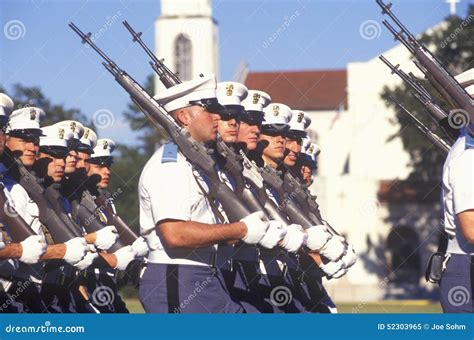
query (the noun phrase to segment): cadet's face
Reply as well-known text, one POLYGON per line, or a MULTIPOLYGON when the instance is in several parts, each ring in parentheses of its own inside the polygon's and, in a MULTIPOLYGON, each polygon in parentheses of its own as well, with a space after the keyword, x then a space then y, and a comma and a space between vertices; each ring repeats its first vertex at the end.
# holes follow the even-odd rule
POLYGON ((29 167, 33 165, 35 161, 39 148, 37 141, 28 140, 20 139, 22 138, 12 137, 8 136, 6 140, 6 144, 9 149, 14 153, 19 155, 18 157, 24 166, 29 167))
POLYGON ((198 105, 195 105, 179 110, 178 117, 180 121, 186 128, 195 141, 206 143, 216 140, 217 135, 218 121, 220 120, 220 116, 217 114, 208 112, 207 110, 202 107, 198 105))
POLYGON ((40 153, 38 159, 39 160, 43 158, 47 158, 51 161, 48 163, 47 174, 48 176, 52 178, 55 183, 56 181, 56 183, 61 181, 64 175, 65 171, 65 159, 63 158, 57 158, 51 157, 51 156, 44 153, 40 153))
POLYGON ((260 130, 258 125, 251 125, 243 121, 242 120, 238 133, 237 142, 240 143, 245 143, 246 145, 247 150, 254 150, 257 146, 258 141, 260 134, 260 130))
POLYGON ((108 187, 111 172, 109 167, 104 165, 90 164, 90 168, 88 174, 89 177, 93 175, 99 175, 101 178, 100 182, 96 185, 101 189, 104 189, 108 187))
POLYGON ((299 154, 301 151, 302 146, 302 142, 301 139, 298 139, 286 138, 286 147, 284 160, 284 164, 291 167, 295 165, 299 154))
POLYGON ((284 137, 280 135, 273 136, 269 135, 261 134, 259 140, 265 142, 268 144, 263 151, 263 155, 273 160, 282 159, 284 155, 286 141, 284 137))
POLYGON ((222 138, 224 142, 229 143, 235 143, 237 140, 239 128, 239 123, 234 119, 232 119, 227 121, 221 120, 219 120, 218 125, 218 131, 222 138))
POLYGON ((82 152, 77 152, 77 159, 76 168, 77 170, 81 169, 85 169, 85 172, 88 173, 90 168, 90 163, 85 161, 90 158, 90 155, 86 153, 82 152))
POLYGON ((66 163, 65 168, 65 173, 68 174, 75 172, 77 164, 78 158, 78 154, 75 150, 71 150, 67 156, 65 160, 66 163))

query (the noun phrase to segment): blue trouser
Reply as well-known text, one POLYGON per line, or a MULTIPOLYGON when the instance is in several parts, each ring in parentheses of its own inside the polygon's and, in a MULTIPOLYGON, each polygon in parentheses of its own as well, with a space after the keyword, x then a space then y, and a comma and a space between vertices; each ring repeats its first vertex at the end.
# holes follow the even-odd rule
POLYGON ((303 288, 309 297, 309 301, 305 308, 310 312, 315 313, 331 313, 330 308, 334 308, 336 307, 327 293, 322 283, 322 271, 317 267, 312 258, 306 255, 301 255, 300 259, 300 263, 304 272, 302 279, 304 283, 303 288))
POLYGON ((451 254, 451 258, 449 259, 445 270, 440 281, 441 297, 440 301, 444 312, 447 313, 473 313, 474 311, 473 303, 474 273, 474 256, 459 254, 451 254))
POLYGON ((76 302, 73 296, 73 291, 77 286, 77 269, 71 265, 66 263, 57 261, 48 263, 45 268, 45 273, 43 277, 43 282, 40 293, 43 300, 47 307, 47 308, 50 313, 76 313, 77 309, 76 302))
POLYGON ((224 279, 220 270, 206 266, 161 264, 147 263, 143 268, 140 281, 139 292, 140 300, 144 308, 147 313, 239 313, 243 312, 242 307, 231 299, 230 295, 225 286, 224 279))
POLYGON ((222 270, 224 276, 227 288, 234 300, 239 302, 247 313, 273 313, 276 308, 265 299, 262 283, 264 283, 262 275, 260 274, 259 263, 257 262, 243 261, 234 261, 232 270, 222 270))
POLYGON ((0 313, 20 313, 24 312, 22 306, 15 302, 15 300, 8 295, 8 294, 1 290, 0 295, 0 313))
POLYGON ((110 268, 101 267, 99 268, 90 268, 86 270, 87 274, 84 281, 89 296, 90 302, 100 313, 129 313, 128 309, 118 293, 117 285, 115 275, 115 270, 110 268))
MULTIPOLYGON (((34 283, 28 280, 18 279, 14 279, 12 288, 9 290, 13 290, 15 286, 18 291, 15 295, 14 299, 17 305, 21 305, 22 312, 27 313, 48 313, 48 308, 42 299, 40 292, 40 287, 34 283), (21 292, 20 290, 18 287, 21 287, 21 292)), ((12 293, 10 291, 10 296, 12 293)))

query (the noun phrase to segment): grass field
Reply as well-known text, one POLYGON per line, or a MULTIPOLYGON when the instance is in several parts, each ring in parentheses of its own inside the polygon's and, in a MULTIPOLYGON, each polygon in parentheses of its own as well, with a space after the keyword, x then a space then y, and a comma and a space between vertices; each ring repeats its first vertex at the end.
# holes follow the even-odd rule
MULTIPOLYGON (((356 302, 346 303, 342 302, 337 304, 339 313, 350 313, 348 314, 357 313, 441 313, 442 311, 439 303, 425 300, 388 300, 384 301, 367 303, 354 303, 356 302)), ((144 313, 143 309, 137 298, 130 297, 124 299, 130 312, 133 313, 144 313)))

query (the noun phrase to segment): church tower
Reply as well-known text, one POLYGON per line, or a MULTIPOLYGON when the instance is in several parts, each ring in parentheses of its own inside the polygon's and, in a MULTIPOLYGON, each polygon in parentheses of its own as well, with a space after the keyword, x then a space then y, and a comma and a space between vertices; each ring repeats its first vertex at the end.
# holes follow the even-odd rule
MULTIPOLYGON (((218 77, 219 70, 218 61, 219 56, 218 51, 218 26, 216 21, 212 17, 212 0, 161 0, 161 15, 155 20, 155 38, 156 54, 160 59, 163 58, 166 65, 174 72, 178 73, 179 78, 184 81, 198 77, 201 73, 205 75, 213 73, 218 77)), ((155 89, 160 89, 165 88, 156 77, 155 80, 155 89)))

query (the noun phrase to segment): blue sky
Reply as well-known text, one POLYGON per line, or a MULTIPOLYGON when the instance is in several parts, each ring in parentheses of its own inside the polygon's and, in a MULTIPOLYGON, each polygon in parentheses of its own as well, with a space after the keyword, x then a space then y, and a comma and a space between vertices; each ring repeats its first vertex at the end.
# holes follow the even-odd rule
MULTIPOLYGON (((129 100, 126 94, 103 67, 100 58, 91 50, 81 45, 78 37, 66 26, 71 20, 84 31, 98 34, 97 44, 138 81, 142 82, 152 71, 142 50, 132 43, 129 34, 120 22, 128 20, 136 30, 144 32, 143 39, 153 48, 153 24, 160 11, 159 0, 82 1, 10 0, 0 0, 0 83, 8 89, 17 82, 27 86, 39 86, 53 102, 81 109, 83 113, 91 117, 102 109, 110 113, 114 120, 105 123, 105 128, 98 130, 100 137, 110 137, 121 143, 134 144, 134 135, 121 117, 129 100), (6 24, 14 20, 20 21, 20 33, 5 30, 6 24), (106 31, 100 32, 102 27, 107 27, 106 31)), ((232 79, 239 61, 246 60, 251 71, 322 69, 344 68, 349 62, 369 60, 396 44, 383 26, 378 30, 383 18, 374 0, 351 1, 347 0, 330 1, 286 0, 247 0, 241 1, 213 0, 213 15, 219 24, 220 46, 220 80, 232 79), (364 38, 360 31, 364 23, 368 25, 366 33, 373 39, 364 38), (375 31, 370 30, 371 24, 375 31)), ((394 1, 394 10, 413 33, 417 34, 439 22, 449 14, 449 5, 443 0, 404 1, 394 1)), ((469 1, 462 0, 457 9, 458 13, 465 15, 469 1)))

